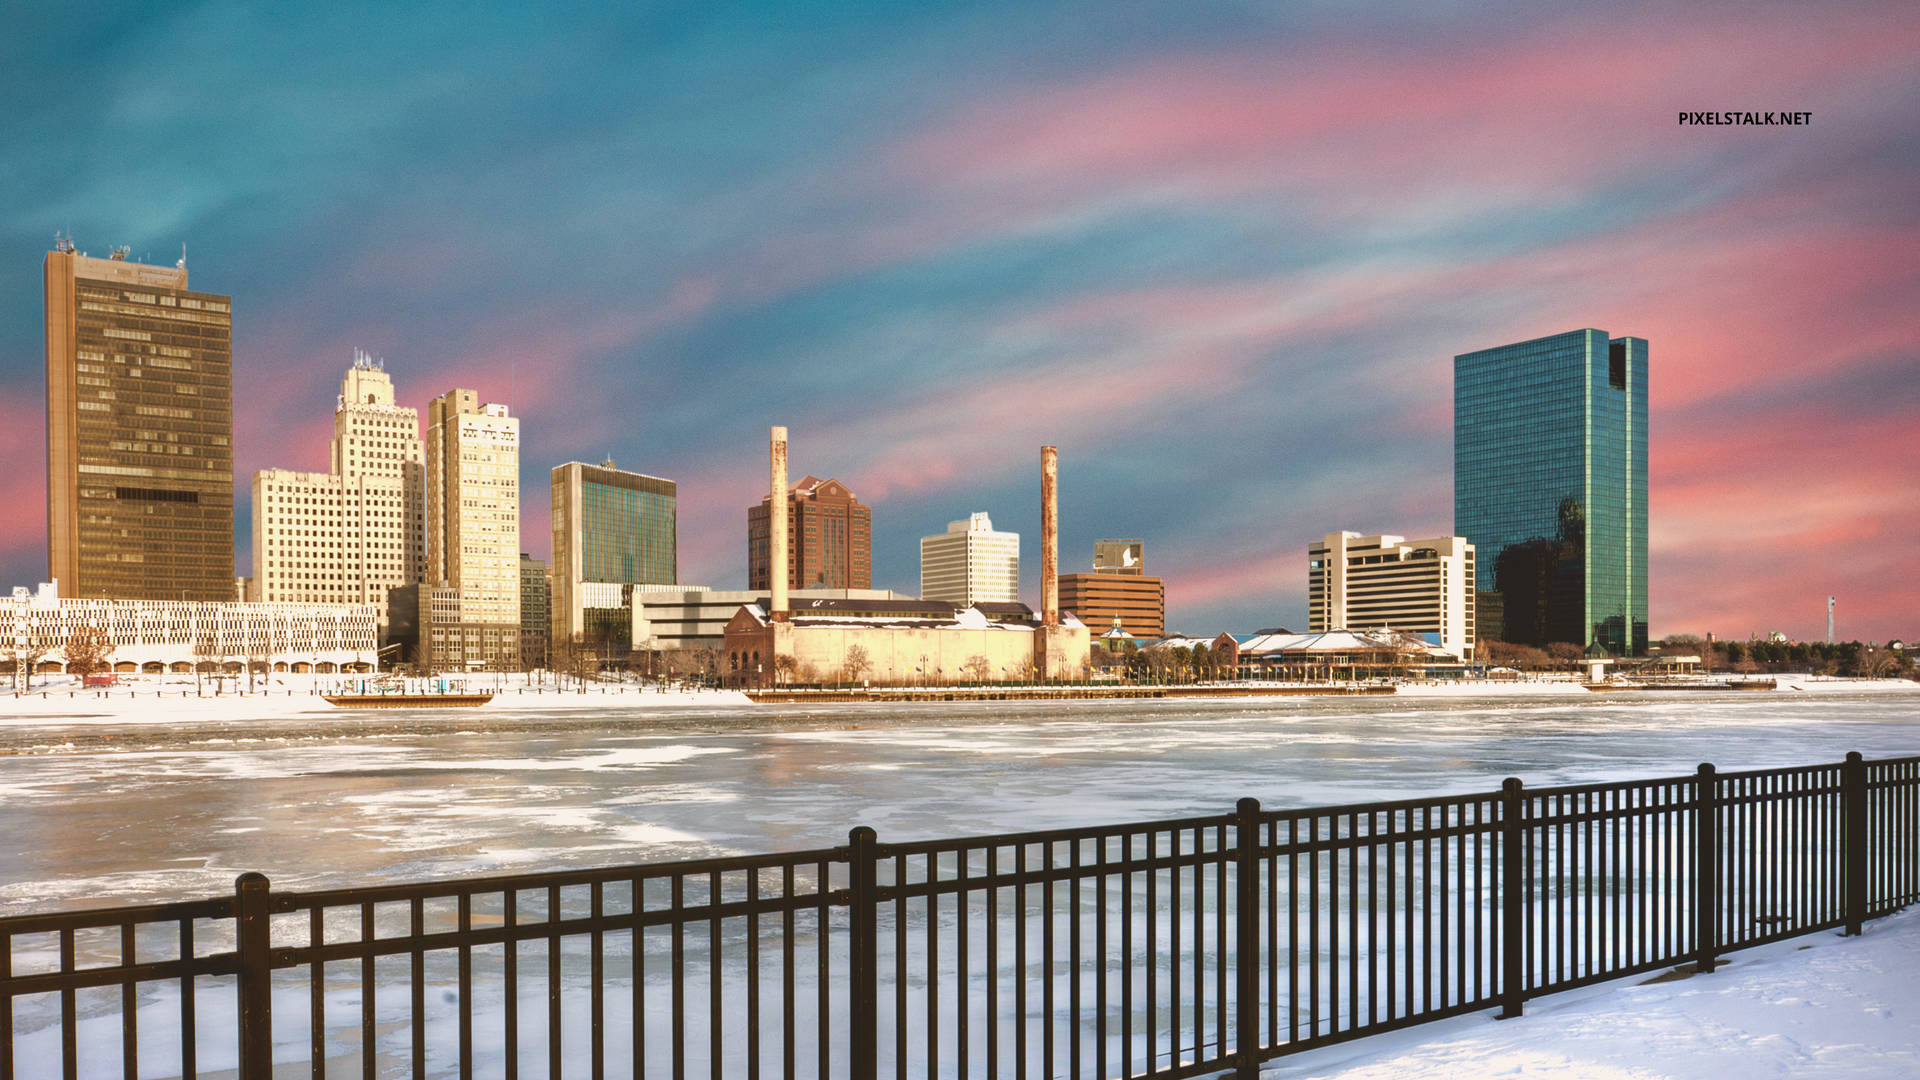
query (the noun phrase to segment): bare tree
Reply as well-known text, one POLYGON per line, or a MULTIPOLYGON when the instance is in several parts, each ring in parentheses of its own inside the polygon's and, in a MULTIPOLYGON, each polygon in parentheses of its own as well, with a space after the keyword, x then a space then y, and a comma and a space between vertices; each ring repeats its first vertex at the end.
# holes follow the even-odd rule
POLYGON ((108 659, 116 648, 105 630, 90 624, 77 629, 70 635, 63 648, 63 654, 70 673, 84 678, 109 668, 108 659))
POLYGON ((576 634, 554 643, 550 659, 551 670, 556 675, 556 684, 564 687, 566 677, 571 676, 584 683, 583 668, 591 660, 581 634, 576 634))
POLYGON ((991 663, 986 656, 977 654, 968 658, 963 664, 961 668, 962 673, 968 680, 976 682, 985 682, 989 679, 992 669, 991 663))
POLYGON ((30 689, 32 678, 38 665, 50 650, 45 644, 29 641, 22 647, 8 646, 4 651, 0 651, 0 660, 17 671, 16 680, 22 682, 22 689, 30 689))
POLYGON ((785 682, 792 682, 799 666, 795 657, 787 653, 781 653, 774 656, 773 665, 776 685, 785 682))
POLYGON ((872 670, 873 666, 867 650, 863 646, 853 645, 848 648, 844 659, 843 668, 846 680, 850 682, 859 682, 866 673, 872 670))
POLYGON ((206 670, 219 647, 213 635, 200 635, 195 641, 193 648, 196 695, 200 693, 202 673, 206 670))
POLYGON ((1551 642, 1546 647, 1547 656, 1559 667, 1576 668, 1585 657, 1585 650, 1574 642, 1551 642))

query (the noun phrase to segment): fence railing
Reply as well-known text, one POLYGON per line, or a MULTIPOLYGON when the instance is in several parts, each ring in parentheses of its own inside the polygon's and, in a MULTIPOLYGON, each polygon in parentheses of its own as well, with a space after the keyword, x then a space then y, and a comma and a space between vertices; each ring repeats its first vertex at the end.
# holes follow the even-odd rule
POLYGON ((1531 997, 1678 964, 1709 972, 1719 953, 1825 929, 1847 929, 1920 899, 1920 757, 1867 761, 1851 753, 1845 763, 1782 769, 1534 789, 1510 779, 1499 792, 1271 812, 1245 799, 1229 815, 894 845, 860 827, 844 847, 781 854, 317 892, 277 892, 258 874, 241 875, 233 895, 197 902, 0 918, 0 1080, 23 1076, 321 1076, 1174 1077, 1253 1072, 1266 1059, 1489 1007, 1514 1017, 1531 997))

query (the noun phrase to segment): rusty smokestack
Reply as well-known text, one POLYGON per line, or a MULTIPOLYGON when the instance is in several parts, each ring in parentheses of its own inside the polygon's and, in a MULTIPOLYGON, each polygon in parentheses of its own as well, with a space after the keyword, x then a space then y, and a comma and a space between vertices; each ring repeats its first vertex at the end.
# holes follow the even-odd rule
POLYGON ((788 614, 788 515, 787 478, 788 434, 785 426, 773 426, 770 430, 770 522, 769 553, 770 617, 776 621, 785 621, 788 614))
POLYGON ((1059 626, 1058 571, 1058 455, 1055 446, 1042 446, 1041 451, 1042 473, 1042 625, 1047 626, 1059 626))

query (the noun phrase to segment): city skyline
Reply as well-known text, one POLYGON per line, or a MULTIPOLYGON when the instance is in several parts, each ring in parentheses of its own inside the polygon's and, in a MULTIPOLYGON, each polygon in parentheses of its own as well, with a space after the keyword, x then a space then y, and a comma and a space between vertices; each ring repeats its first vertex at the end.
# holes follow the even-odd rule
MULTIPOLYGON (((1061 445, 1062 545, 1080 551, 1099 535, 1150 537, 1174 629, 1194 633, 1306 621, 1300 553, 1327 530, 1451 533, 1450 357, 1583 325, 1625 328, 1656 343, 1650 476, 1650 632, 1823 636, 1829 594, 1842 639, 1910 636, 1920 591, 1904 565, 1920 523, 1913 299, 1920 290, 1920 146, 1908 102, 1920 91, 1920 15, 1901 5, 1766 12, 1658 4, 1510 20, 1460 8, 1195 12, 1157 4, 1109 10, 1096 26, 1065 5, 824 13, 803 26, 736 7, 675 16, 531 21, 312 13, 272 21, 199 6, 151 19, 24 12, 1 84, 18 121, 0 143, 0 275, 0 500, 25 509, 0 524, 0 572, 17 585, 45 576, 45 401, 39 267, 57 229, 97 256, 116 243, 170 265, 182 241, 196 282, 232 296, 236 574, 253 565, 243 477, 325 453, 333 386, 354 345, 387 357, 415 409, 446 386, 470 386, 525 420, 522 521, 545 522, 545 470, 564 461, 616 459, 681 483, 682 579, 739 584, 738 513, 762 489, 756 445, 767 422, 793 417, 795 460, 842 480, 874 508, 874 585, 913 592, 919 539, 963 507, 986 509, 1007 530, 1038 535, 1026 447, 1061 445), (1812 123, 1791 128, 1683 127, 1675 112, 1722 107, 1811 110, 1812 123), (78 56, 93 74, 57 96, 27 92, 78 56)), ((543 530, 522 531, 521 548, 548 557, 543 530)), ((1021 594, 1037 600, 1036 559, 1021 594)))

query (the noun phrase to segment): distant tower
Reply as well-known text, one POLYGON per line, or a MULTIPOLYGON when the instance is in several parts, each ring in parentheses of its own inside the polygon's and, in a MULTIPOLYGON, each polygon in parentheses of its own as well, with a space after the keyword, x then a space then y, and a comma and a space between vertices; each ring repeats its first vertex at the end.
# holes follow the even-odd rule
POLYGON ((1830 645, 1834 640, 1834 617, 1835 597, 1830 595, 1827 601, 1827 617, 1826 640, 1830 645))

